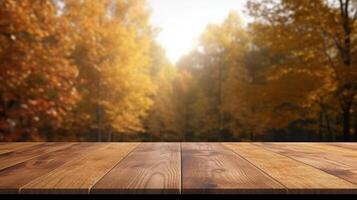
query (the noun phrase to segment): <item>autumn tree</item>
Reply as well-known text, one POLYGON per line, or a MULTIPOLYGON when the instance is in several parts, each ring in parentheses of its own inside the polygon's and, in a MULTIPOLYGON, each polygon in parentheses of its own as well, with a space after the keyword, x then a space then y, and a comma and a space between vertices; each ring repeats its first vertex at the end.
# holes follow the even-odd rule
POLYGON ((239 73, 237 78, 246 79, 245 69, 242 68, 242 59, 245 55, 248 49, 249 42, 240 17, 236 13, 232 12, 222 24, 216 25, 209 25, 201 37, 199 48, 188 55, 182 58, 177 67, 182 71, 191 74, 196 80, 192 82, 191 100, 186 103, 190 111, 188 118, 189 124, 187 132, 189 132, 195 137, 210 141, 229 139, 232 135, 232 129, 229 127, 233 120, 230 110, 225 109, 229 96, 234 94, 227 93, 227 80, 234 69, 239 73))
MULTIPOLYGON (((293 123, 305 125, 312 118, 314 113, 309 106, 309 99, 312 93, 321 86, 321 81, 316 81, 315 76, 305 74, 298 71, 289 73, 283 72, 276 74, 275 66, 284 58, 270 56, 269 51, 262 46, 251 35, 255 34, 255 30, 244 26, 239 16, 232 12, 222 24, 208 26, 201 38, 200 46, 188 55, 182 58, 177 67, 190 73, 196 79, 191 82, 191 101, 185 102, 190 111, 188 117, 189 125, 185 132, 192 132, 192 138, 199 138, 199 140, 211 140, 211 141, 236 139, 241 140, 256 140, 264 137, 269 133, 287 129, 293 123)), ((310 128, 306 126, 302 128, 310 128)))
MULTIPOLYGON (((271 55, 283 57, 276 66, 279 70, 304 72, 308 74, 313 75, 324 82, 314 93, 311 99, 318 100, 325 100, 331 98, 336 98, 339 105, 339 110, 338 114, 343 119, 342 130, 345 140, 349 140, 351 127, 351 117, 356 98, 356 63, 353 58, 356 47, 355 42, 356 35, 355 28, 357 12, 355 6, 354 1, 350 0, 328 1, 319 0, 315 1, 296 1, 290 0, 276 1, 264 0, 262 1, 249 1, 247 5, 252 16, 256 17, 256 21, 254 24, 256 42, 268 49, 271 55)), ((318 102, 323 106, 326 102, 318 102)))
POLYGON ((149 70, 151 61, 150 48, 153 38, 152 29, 148 23, 149 13, 145 5, 145 1, 139 0, 128 1, 120 0, 87 1, 67 0, 44 0, 24 1, 6 0, 0 2, 0 43, 1 72, 0 79, 2 83, 0 90, 1 100, 0 117, 1 140, 37 140, 41 139, 52 140, 84 140, 111 141, 115 135, 124 135, 145 131, 143 122, 152 103, 151 96, 155 93, 149 70))
POLYGON ((201 38, 201 44, 200 49, 202 53, 201 64, 203 68, 202 73, 198 81, 202 88, 201 95, 206 95, 206 103, 211 102, 210 115, 210 120, 207 124, 215 125, 211 133, 216 132, 216 134, 229 134, 228 126, 228 122, 230 119, 230 113, 224 110, 224 105, 227 101, 226 82, 232 70, 241 70, 238 78, 244 78, 245 76, 241 66, 245 51, 249 42, 247 38, 246 33, 243 28, 243 23, 238 14, 232 12, 222 24, 218 25, 209 25, 201 38))
POLYGON ((145 3, 141 0, 127 1, 122 0, 88 1, 66 0, 64 2, 63 17, 70 21, 73 26, 76 37, 76 45, 71 57, 79 69, 78 86, 82 98, 76 110, 79 119, 77 127, 85 129, 83 125, 89 127, 89 131, 97 133, 97 140, 102 141, 105 137, 110 142, 114 133, 127 134, 145 131, 142 124, 143 118, 147 115, 147 111, 152 104, 150 97, 154 90, 150 77, 149 67, 151 62, 149 54, 152 37, 150 26, 148 24, 148 12, 145 7, 145 3), (89 122, 89 126, 85 123, 83 121, 89 122))
POLYGON ((154 104, 150 109, 149 114, 146 120, 147 131, 151 141, 156 140, 168 141, 171 140, 179 140, 179 131, 180 133, 179 125, 177 122, 177 117, 176 117, 179 112, 176 108, 177 103, 177 99, 175 99, 175 91, 173 87, 173 82, 176 76, 176 71, 174 67, 166 57, 164 49, 155 42, 151 46, 151 56, 152 60, 150 70, 151 68, 151 76, 154 84, 156 88, 156 92, 153 96, 153 100, 154 104))
POLYGON ((300 0, 271 0, 247 1, 248 13, 256 20, 246 25, 237 12, 231 12, 222 23, 209 25, 200 37, 198 46, 181 58, 175 67, 166 57, 164 49, 155 41, 156 31, 149 23, 150 14, 147 9, 145 0, 103 0, 99 1, 59 0, 37 0, 29 1, 1 0, 0 5, 0 114, 0 141, 38 140, 59 141, 125 141, 139 140, 162 141, 214 141, 282 139, 325 139, 336 140, 336 132, 342 132, 344 140, 349 140, 353 127, 357 137, 357 106, 356 33, 355 29, 357 15, 356 0, 300 0))
POLYGON ((0 3, 0 93, 0 140, 5 141, 34 140, 39 140, 42 138, 47 138, 50 136, 43 133, 43 129, 53 130, 61 126, 66 119, 67 114, 73 109, 78 99, 78 92, 75 87, 75 79, 78 75, 78 71, 75 65, 67 59, 68 55, 73 49, 72 40, 66 35, 70 25, 58 16, 58 6, 51 0, 23 1, 3 0, 0 3))

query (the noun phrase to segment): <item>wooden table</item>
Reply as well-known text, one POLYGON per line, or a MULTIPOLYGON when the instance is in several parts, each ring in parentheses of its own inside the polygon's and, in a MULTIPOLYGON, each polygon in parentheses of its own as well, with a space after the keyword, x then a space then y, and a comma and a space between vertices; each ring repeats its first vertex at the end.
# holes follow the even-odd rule
POLYGON ((316 193, 338 193, 357 194, 357 143, 0 143, 0 193, 11 194, 130 194, 152 194, 229 193, 238 194, 285 193, 292 194, 301 193, 305 194, 316 193))

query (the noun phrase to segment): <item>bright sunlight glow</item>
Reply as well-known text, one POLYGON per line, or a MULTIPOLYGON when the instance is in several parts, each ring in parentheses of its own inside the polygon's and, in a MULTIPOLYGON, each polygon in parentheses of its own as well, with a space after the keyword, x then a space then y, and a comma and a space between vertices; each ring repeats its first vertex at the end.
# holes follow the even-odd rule
POLYGON ((152 12, 151 23, 160 30, 157 40, 165 49, 168 57, 173 64, 178 61, 180 57, 189 52, 198 43, 198 39, 202 32, 204 31, 207 24, 214 23, 214 24, 222 22, 228 15, 229 11, 237 11, 245 19, 243 11, 246 1, 244 0, 148 0, 152 12))

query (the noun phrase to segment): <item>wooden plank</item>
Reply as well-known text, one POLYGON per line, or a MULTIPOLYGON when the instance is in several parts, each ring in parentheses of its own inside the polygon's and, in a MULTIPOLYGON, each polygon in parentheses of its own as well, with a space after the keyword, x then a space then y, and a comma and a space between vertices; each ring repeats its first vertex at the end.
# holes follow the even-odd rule
POLYGON ((137 146, 137 143, 109 143, 101 147, 100 147, 92 153, 88 155, 69 162, 47 174, 42 176, 27 184, 20 189, 20 194, 88 194, 91 187, 107 173, 123 158, 137 146))
POLYGON ((286 188, 238 155, 225 147, 221 144, 217 143, 182 143, 182 155, 183 193, 211 193, 215 194, 220 193, 247 194, 251 193, 255 194, 268 193, 286 193, 286 188))
POLYGON ((357 150, 352 148, 357 146, 350 145, 346 144, 340 144, 332 145, 328 143, 298 143, 295 145, 304 147, 305 148, 327 152, 327 153, 338 157, 341 159, 340 161, 348 165, 357 166, 357 150), (348 148, 343 148, 345 147, 350 147, 348 148))
POLYGON ((225 143, 225 145, 240 155, 288 188, 288 193, 313 194, 332 194, 345 193, 349 194, 353 193, 357 193, 357 185, 351 183, 315 168, 282 155, 269 151, 250 143, 225 143))
POLYGON ((338 147, 327 147, 322 144, 312 143, 259 143, 256 145, 260 145, 265 148, 269 150, 289 157, 304 163, 346 180, 351 182, 357 184, 357 154, 355 151, 338 147))
MULTIPOLYGON (((352 149, 339 147, 339 146, 332 145, 325 143, 294 143, 291 145, 288 143, 282 143, 282 144, 284 148, 288 147, 292 150, 298 150, 298 152, 300 152, 308 154, 317 154, 317 153, 321 156, 325 156, 326 158, 327 159, 332 161, 337 162, 341 165, 351 167, 357 167, 357 151, 352 149)), ((269 145, 269 143, 266 144, 269 145)))
POLYGON ((28 160, 41 155, 71 146, 74 143, 44 143, 42 144, 41 144, 25 148, 21 148, 17 150, 2 154, 0 154, 0 170, 1 170, 6 168, 17 164, 28 160))
POLYGON ((0 144, 0 154, 2 154, 17 150, 23 148, 34 146, 43 143, 37 142, 3 142, 1 143, 0 144))
POLYGON ((129 155, 95 185, 91 190, 91 194, 179 194, 181 186, 181 172, 180 168, 181 164, 180 145, 179 143, 147 143, 142 144, 129 155))
POLYGON ((19 193, 19 189, 26 184, 35 179, 50 172, 60 166, 69 161, 81 156, 88 154, 104 145, 105 144, 83 143, 78 144, 73 144, 72 146, 42 155, 29 160, 10 167, 2 170, 0 170, 0 194, 14 194, 19 193))
POLYGON ((356 150, 357 152, 357 144, 356 142, 354 143, 328 143, 326 144, 340 147, 349 149, 354 150, 356 150))

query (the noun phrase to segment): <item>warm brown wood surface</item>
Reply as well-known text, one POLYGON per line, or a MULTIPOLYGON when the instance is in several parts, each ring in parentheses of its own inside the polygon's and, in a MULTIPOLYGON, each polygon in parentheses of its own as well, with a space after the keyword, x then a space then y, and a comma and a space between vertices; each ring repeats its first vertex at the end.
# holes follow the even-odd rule
POLYGON ((0 154, 2 154, 17 150, 18 149, 24 148, 37 145, 42 143, 33 142, 33 143, 20 142, 12 143, 6 143, 2 142, 4 143, 0 143, 0 154))
POLYGON ((181 186, 181 166, 180 143, 147 143, 141 145, 131 153, 120 163, 114 168, 93 187, 90 193, 99 194, 119 194, 123 193, 150 194, 179 194, 181 186))
POLYGON ((155 194, 204 193, 232 193, 236 194, 255 193, 299 193, 303 194, 318 193, 331 194, 338 193, 357 194, 357 143, 0 143, 0 193, 7 194, 17 193, 22 194, 36 193, 47 194, 155 194))
POLYGON ((351 182, 357 184, 357 151, 355 150, 340 147, 327 144, 307 143, 260 143, 260 145, 268 150, 287 156, 305 164, 309 165, 333 175, 341 178, 351 182))
POLYGON ((252 163, 260 169, 265 172, 285 186, 287 187, 290 193, 339 193, 343 190, 346 192, 352 191, 357 193, 357 187, 356 185, 337 177, 317 169, 313 167, 297 161, 290 158, 264 149, 250 143, 227 143, 225 145, 252 163))
POLYGON ((357 146, 356 143, 329 143, 329 145, 339 146, 339 147, 355 150, 357 150, 357 146))
POLYGON ((182 153, 183 193, 264 193, 268 192, 271 193, 275 192, 280 193, 285 191, 284 187, 241 157, 220 144, 206 143, 182 143, 182 153))
POLYGON ((8 167, 25 161, 38 156, 67 147, 72 145, 74 143, 44 143, 42 144, 36 145, 23 148, 20 148, 16 150, 1 154, 0 155, 0 170, 4 169, 8 167))
MULTIPOLYGON (((124 144, 110 143, 103 146, 98 146, 98 148, 95 152, 69 162, 47 174, 38 178, 21 188, 20 192, 26 194, 37 194, 41 193, 60 194, 88 194, 91 187, 97 182, 107 173, 124 157, 134 148, 138 145, 126 143, 124 144)), ((71 154, 67 155, 71 157, 71 154)))
POLYGON ((29 160, 7 168, 0 171, 0 194, 18 193, 18 188, 20 188, 31 181, 39 177, 48 173, 69 161, 93 152, 94 150, 103 145, 103 144, 82 143, 80 144, 73 144, 72 146, 42 155, 29 160))

